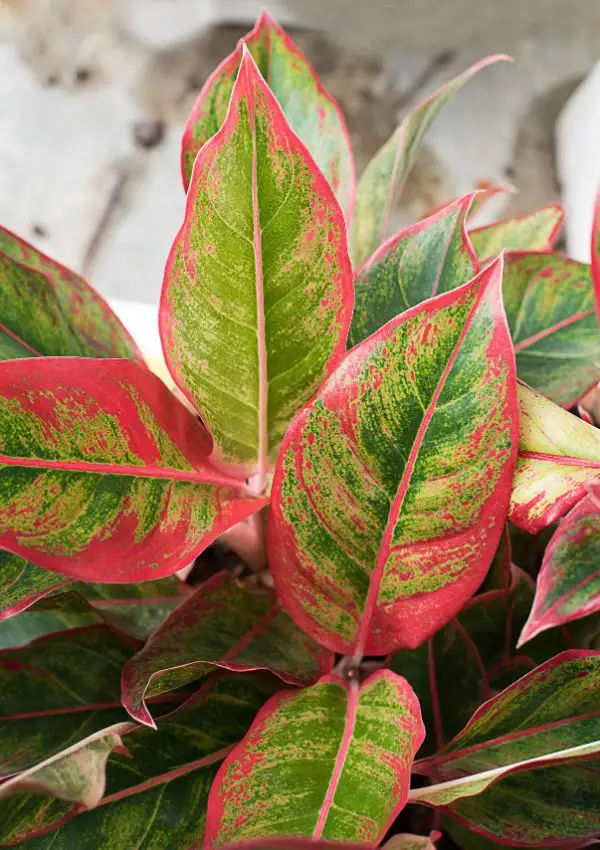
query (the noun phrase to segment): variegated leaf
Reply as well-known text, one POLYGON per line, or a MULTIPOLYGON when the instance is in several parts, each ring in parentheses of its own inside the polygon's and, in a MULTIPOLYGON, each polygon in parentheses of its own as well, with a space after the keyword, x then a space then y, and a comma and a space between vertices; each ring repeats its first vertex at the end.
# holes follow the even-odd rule
POLYGON ((92 581, 126 582, 161 578, 186 565, 221 532, 263 506, 265 500, 240 497, 239 483, 209 467, 210 440, 195 418, 157 378, 134 361, 57 358, 0 362, 0 545, 15 554, 67 576, 92 581))
POLYGON ((36 355, 80 355, 94 357, 118 357, 142 360, 141 355, 132 339, 110 307, 92 287, 78 275, 46 256, 24 240, 0 226, 0 296, 2 323, 0 327, 0 359, 36 355))
POLYGON ((70 581, 55 573, 38 566, 9 552, 0 551, 0 621, 11 618, 25 610, 37 601, 52 592, 68 586, 70 581))
POLYGON ((357 268, 371 256, 390 234, 389 230, 395 201, 415 161, 425 136, 435 118, 444 105, 452 98, 473 75, 486 66, 500 60, 507 60, 507 56, 491 56, 476 63, 430 96, 407 115, 390 138, 376 154, 367 166, 358 183, 355 208, 350 241, 353 266, 357 268))
POLYGON ((332 191, 301 142, 288 126, 282 111, 246 49, 237 76, 226 121, 195 159, 184 222, 170 252, 161 299, 160 326, 166 360, 174 380, 199 411, 215 439, 213 461, 243 478, 258 472, 261 485, 292 415, 309 399, 343 355, 352 309, 352 284, 343 217, 332 191))
POLYGON ((579 501, 560 523, 546 550, 536 584, 535 600, 528 620, 521 634, 520 644, 524 644, 544 630, 584 617, 600 610, 600 485, 596 483, 593 493, 579 501))
POLYGON ((104 794, 106 763, 112 751, 122 746, 121 736, 135 726, 131 723, 120 723, 94 733, 29 769, 9 778, 0 785, 0 801, 5 798, 26 791, 47 794, 62 801, 81 804, 87 808, 92 808, 99 803, 104 794))
POLYGON ((122 681, 122 703, 134 719, 148 725, 155 725, 145 703, 146 697, 170 691, 204 676, 216 666, 238 671, 269 669, 286 682, 301 685, 310 684, 333 667, 333 654, 321 648, 295 626, 271 592, 243 590, 224 571, 200 586, 191 597, 172 613, 149 638, 146 644, 124 667, 122 681))
POLYGON ((450 620, 481 583, 489 567, 504 526, 517 445, 517 411, 513 355, 501 301, 501 262, 497 262, 464 286, 412 308, 353 349, 313 400, 295 417, 282 446, 273 484, 268 534, 269 561, 282 602, 299 626, 325 645, 343 654, 382 654, 402 648, 414 648, 450 620))
POLYGON ((477 262, 466 233, 466 217, 474 195, 470 194, 452 203, 430 217, 420 221, 393 237, 379 248, 355 274, 355 305, 349 336, 349 345, 357 345, 397 315, 429 298, 455 288, 471 279, 478 269, 477 262))
POLYGON ((356 184, 353 153, 345 120, 338 104, 325 88, 313 68, 286 32, 264 9, 253 30, 244 37, 233 53, 226 57, 205 83, 187 121, 182 140, 182 171, 185 189, 189 185, 196 156, 203 145, 219 130, 225 119, 232 91, 242 58, 243 44, 247 47, 281 107, 291 127, 305 145, 322 173, 328 181, 347 217, 351 218, 356 184))
POLYGON ((418 698, 427 735, 420 752, 421 758, 433 754, 447 743, 460 731, 478 706, 491 696, 486 672, 475 641, 458 620, 454 619, 416 649, 397 652, 389 658, 388 665, 393 671, 405 677, 415 691, 418 698), (460 687, 455 686, 460 681, 460 687))
POLYGON ((510 520, 529 533, 536 533, 559 518, 586 494, 586 486, 600 476, 600 432, 577 417, 560 408, 527 386, 518 383, 520 417, 519 453, 513 482, 510 506, 510 520))
POLYGON ((481 262, 485 262, 496 256, 502 251, 547 251, 552 248, 562 225, 564 218, 564 210, 560 204, 554 203, 528 214, 499 221, 471 230, 469 234, 473 247, 481 262))
POLYGON ((600 771, 586 760, 600 751, 600 653, 573 650, 561 654, 524 677, 480 708, 462 732, 440 753, 415 765, 416 770, 436 779, 440 783, 411 791, 409 800, 437 808, 478 829, 483 835, 502 841, 516 841, 523 846, 550 843, 564 843, 597 836, 600 810, 600 771), (514 800, 516 795, 527 802, 526 806, 507 805, 507 798, 514 800))
POLYGON ((82 807, 26 791, 7 799, 0 799, 0 842, 17 844, 27 850, 76 850, 129 850, 143 847, 158 850, 187 850, 201 846, 209 791, 219 765, 225 756, 243 736, 259 708, 278 689, 277 680, 253 675, 238 675, 234 677, 222 677, 210 682, 178 709, 160 719, 158 731, 139 727, 123 737, 123 742, 129 755, 113 753, 107 763, 105 796, 93 811, 82 811, 82 807))
POLYGON ((538 253, 511 253, 506 257, 503 287, 505 308, 516 354, 518 376, 526 383, 563 407, 571 408, 600 377, 600 333, 595 312, 594 293, 589 266, 558 254, 538 253))
POLYGON ((223 845, 235 841, 277 835, 288 835, 377 844, 406 801, 412 762, 424 736, 418 702, 412 690, 405 680, 386 669, 374 674, 360 685, 331 675, 301 691, 287 691, 272 698, 260 711, 246 736, 221 766, 210 794, 205 840, 206 844, 223 845))

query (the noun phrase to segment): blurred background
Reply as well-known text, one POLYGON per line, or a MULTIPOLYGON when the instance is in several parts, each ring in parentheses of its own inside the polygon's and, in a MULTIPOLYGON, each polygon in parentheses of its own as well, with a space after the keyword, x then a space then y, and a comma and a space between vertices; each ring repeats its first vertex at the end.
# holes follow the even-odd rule
MULTIPOLYGON (((207 75, 250 27, 263 3, 239 0, 0 0, 0 221, 43 250, 82 273, 107 297, 157 303, 167 251, 182 219, 184 198, 179 171, 179 148, 182 125, 207 75)), ((390 134, 409 107, 478 58, 491 52, 510 52, 516 64, 499 63, 478 74, 438 117, 404 193, 400 215, 408 223, 438 204, 472 188, 481 179, 515 185, 520 193, 502 198, 493 213, 511 215, 528 211, 550 200, 565 199, 571 213, 570 251, 581 256, 587 251, 586 216, 600 170, 600 93, 590 74, 600 55, 600 2, 596 0, 273 0, 267 8, 292 34, 345 111, 360 168, 390 134)))

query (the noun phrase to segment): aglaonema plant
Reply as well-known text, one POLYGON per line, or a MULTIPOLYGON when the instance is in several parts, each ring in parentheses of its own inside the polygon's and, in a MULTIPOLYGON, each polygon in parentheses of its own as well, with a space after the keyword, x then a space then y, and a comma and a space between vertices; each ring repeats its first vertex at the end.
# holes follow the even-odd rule
POLYGON ((552 250, 564 214, 556 203, 525 216, 474 227, 475 214, 501 188, 488 183, 398 233, 389 232, 396 198, 435 115, 472 75, 502 56, 475 65, 410 112, 355 185, 353 157, 342 113, 288 35, 266 13, 204 85, 183 134, 182 167, 187 196, 185 216, 167 260, 159 312, 164 358, 179 393, 174 394, 148 368, 126 330, 86 282, 5 229, 0 240, 0 844, 38 850, 237 847, 297 850, 381 845, 396 850, 462 848, 582 846, 600 837, 600 435, 590 416, 570 412, 599 379, 600 204, 588 266, 552 250), (204 550, 228 547, 227 567, 201 582, 180 577, 204 550))

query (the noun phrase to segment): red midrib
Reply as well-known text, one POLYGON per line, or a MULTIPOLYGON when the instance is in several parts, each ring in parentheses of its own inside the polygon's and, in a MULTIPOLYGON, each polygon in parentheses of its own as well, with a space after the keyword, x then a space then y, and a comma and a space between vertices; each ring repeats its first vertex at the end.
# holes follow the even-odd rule
POLYGON ((348 686, 348 698, 344 730, 335 762, 334 767, 324 801, 312 836, 312 840, 318 840, 321 836, 330 811, 353 737, 359 701, 359 682, 353 679, 348 686))
POLYGON ((600 461, 596 461, 582 458, 564 455, 555 455, 541 452, 525 450, 519 450, 518 455, 521 458, 525 458, 543 461, 563 466, 573 466, 600 470, 600 461))
POLYGON ((549 336, 558 331, 594 314, 595 310, 593 307, 589 309, 575 314, 561 321, 550 327, 545 329, 518 343, 514 347, 515 353, 533 345, 537 342, 549 336))
POLYGON ((38 458, 22 458, 0 455, 0 465, 55 470, 103 474, 155 479, 165 479, 212 484, 216 486, 235 487, 240 488, 242 483, 233 481, 215 470, 200 472, 192 470, 181 470, 150 465, 139 466, 135 465, 102 463, 82 461, 49 460, 38 458))
POLYGON ((393 534, 403 502, 407 492, 417 458, 427 430, 436 409, 437 402, 444 388, 447 379, 482 298, 488 287, 483 286, 478 298, 473 305, 471 311, 445 367, 420 425, 408 458, 397 492, 390 510, 388 521, 373 571, 356 641, 354 656, 355 661, 361 660, 363 656, 385 569, 392 545, 393 534))
POLYGON ((21 338, 10 330, 4 324, 0 323, 0 330, 30 352, 37 357, 43 356, 39 352, 32 347, 21 338))
POLYGON ((248 646, 255 637, 263 632, 281 610, 281 604, 275 603, 269 611, 262 615, 247 633, 219 659, 222 662, 231 661, 235 659, 238 654, 248 646))

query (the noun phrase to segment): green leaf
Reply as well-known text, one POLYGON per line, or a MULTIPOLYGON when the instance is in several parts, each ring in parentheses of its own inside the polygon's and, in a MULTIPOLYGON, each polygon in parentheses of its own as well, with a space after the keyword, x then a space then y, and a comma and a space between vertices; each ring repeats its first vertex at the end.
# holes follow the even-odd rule
POLYGON ((600 543, 600 493, 597 483, 590 495, 577 503, 558 526, 545 552, 541 568, 537 578, 535 600, 528 620, 520 636, 520 645, 524 644, 543 631, 582 618, 600 610, 600 565, 599 561, 600 543))
POLYGON ((569 408, 597 382, 600 375, 600 337, 595 310, 594 293, 589 266, 558 254, 530 253, 519 253, 506 256, 503 286, 504 300, 508 322, 515 348, 518 375, 526 383, 561 406, 569 408))
POLYGON ((518 389, 520 414, 519 427, 519 450, 510 503, 510 519, 518 526, 533 535, 561 517, 587 493, 587 485, 600 476, 600 431, 560 408, 527 386, 519 382, 518 389))
POLYGON ((211 448, 209 436, 193 414, 167 390, 163 383, 139 364, 129 360, 96 360, 88 358, 43 358, 0 362, 0 545, 9 551, 69 577, 94 581, 126 582, 161 578, 187 565, 222 532, 262 507, 265 499, 253 499, 242 494, 240 482, 213 469, 207 461, 211 448))
POLYGON ((70 581, 65 578, 38 566, 9 552, 0 551, 0 621, 13 617, 26 609, 40 599, 52 592, 69 585, 70 581))
POLYGON ((154 722, 144 702, 147 697, 173 690, 206 675, 216 666, 238 671, 269 669, 285 682, 301 685, 311 684, 333 666, 333 655, 320 647, 297 628, 271 592, 242 590, 224 571, 200 586, 190 598, 177 608, 150 637, 145 645, 124 667, 122 679, 122 703, 136 721, 153 726, 154 722))
POLYGON ((360 685, 331 675, 303 691, 287 691, 273 697, 260 711, 245 738, 224 761, 211 791, 205 838, 206 844, 221 845, 241 840, 278 835, 302 836, 377 844, 404 804, 407 796, 412 762, 424 736, 417 698, 406 681, 388 670, 381 670, 360 685))
POLYGON ((511 582, 511 573, 512 557, 508 522, 505 527, 491 565, 482 584, 479 589, 481 593, 493 590, 497 590, 505 588, 509 586, 511 582))
POLYGON ((529 214, 503 220, 471 230, 469 236, 476 254, 481 262, 487 261, 504 251, 548 251, 553 247, 564 219, 564 209, 559 203, 552 203, 529 214))
POLYGON ((344 654, 375 655, 417 646, 451 620, 480 585, 490 565, 504 527, 517 447, 517 404, 512 350, 501 302, 501 263, 497 262, 461 288, 439 296, 401 315, 349 352, 341 366, 293 421, 282 446, 273 483, 268 531, 269 561, 281 601, 300 627, 324 645, 344 654))
POLYGON ((478 269, 477 262, 466 233, 466 217, 474 195, 470 194, 452 203, 430 217, 420 221, 393 237, 376 251, 355 274, 355 305, 349 336, 349 345, 357 345, 397 315, 429 298, 455 288, 471 279, 478 269))
POLYGON ((288 35, 264 10, 259 17, 255 28, 244 37, 234 52, 225 59, 207 80, 192 110, 185 127, 182 143, 182 169, 185 189, 190 182, 195 158, 203 144, 218 131, 225 119, 234 83, 242 58, 242 43, 247 47, 281 107, 291 127, 305 145, 334 191, 343 210, 350 217, 354 201, 355 179, 353 155, 345 120, 338 104, 326 90, 312 67, 288 35))
POLYGON ((177 385, 196 406, 214 438, 213 462, 243 478, 258 472, 261 486, 292 415, 310 398, 343 356, 352 309, 353 293, 343 217, 330 187, 289 125, 247 50, 242 60, 225 123, 196 157, 183 224, 170 252, 161 299, 160 328, 167 365, 177 385))
POLYGON ((485 836, 509 842, 516 840, 523 846, 579 840, 597 835, 600 818, 600 771, 588 759, 600 750, 600 653, 572 650, 561 654, 525 676, 479 709, 461 733, 438 754, 415 765, 417 771, 436 779, 440 783, 410 791, 409 800, 438 808, 475 828, 485 836), (515 806, 515 798, 527 801, 525 806, 515 806))
POLYGON ((505 56, 491 56, 476 63, 430 96, 407 115, 390 138, 376 154, 367 166, 358 184, 351 234, 351 255, 353 266, 357 268, 368 259, 390 234, 389 230, 395 201, 415 161, 425 136, 435 118, 444 105, 452 98, 473 75, 486 66, 495 62, 510 59, 505 56))
POLYGON ((46 256, 24 240, 0 226, 0 300, 2 320, 0 327, 0 359, 40 355, 77 355, 95 357, 116 357, 143 360, 134 342, 110 307, 92 287, 78 275, 46 256))
POLYGON ((413 688, 418 698, 427 735, 420 752, 421 757, 431 755, 451 740, 463 727, 478 706, 491 695, 485 669, 475 642, 458 620, 454 619, 416 649, 403 651, 393 654, 387 664, 395 672, 405 677, 413 688))
POLYGON ((253 675, 218 678, 210 682, 176 711, 160 719, 158 732, 140 726, 122 739, 130 756, 113 753, 107 764, 106 794, 95 809, 82 812, 81 807, 66 804, 38 794, 29 793, 0 801, 0 840, 11 843, 22 841, 23 850, 129 850, 143 847, 149 850, 186 850, 201 845, 209 791, 221 760, 243 736, 260 706, 274 693, 278 686, 275 680, 253 675), (43 833, 26 841, 27 836, 43 833))
POLYGON ((45 793, 60 800, 73 803, 79 803, 88 808, 96 806, 104 795, 106 762, 112 751, 122 746, 121 735, 135 727, 130 723, 120 723, 94 733, 64 750, 9 779, 0 785, 0 810, 2 806, 2 800, 16 793, 21 795, 23 791, 33 790, 38 793, 45 793))

